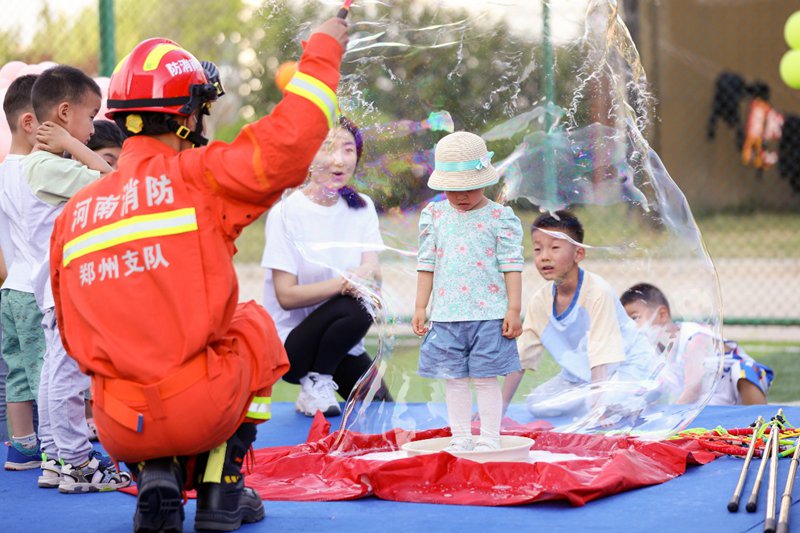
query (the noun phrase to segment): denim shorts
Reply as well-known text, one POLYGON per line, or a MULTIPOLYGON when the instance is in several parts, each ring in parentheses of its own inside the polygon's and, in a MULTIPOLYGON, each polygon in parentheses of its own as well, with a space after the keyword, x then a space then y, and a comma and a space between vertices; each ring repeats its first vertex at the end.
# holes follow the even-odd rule
POLYGON ((421 377, 438 379, 483 378, 502 376, 521 369, 516 340, 502 337, 502 320, 452 322, 433 322, 421 345, 418 372, 421 377))

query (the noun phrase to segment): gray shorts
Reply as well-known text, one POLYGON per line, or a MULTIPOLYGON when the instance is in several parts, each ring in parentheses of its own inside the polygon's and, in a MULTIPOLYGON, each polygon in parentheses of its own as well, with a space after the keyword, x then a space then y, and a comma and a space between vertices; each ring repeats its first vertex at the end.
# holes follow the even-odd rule
POLYGON ((484 378, 502 376, 521 369, 516 340, 502 337, 502 328, 503 320, 452 322, 433 322, 421 345, 418 372, 421 377, 437 379, 484 378))

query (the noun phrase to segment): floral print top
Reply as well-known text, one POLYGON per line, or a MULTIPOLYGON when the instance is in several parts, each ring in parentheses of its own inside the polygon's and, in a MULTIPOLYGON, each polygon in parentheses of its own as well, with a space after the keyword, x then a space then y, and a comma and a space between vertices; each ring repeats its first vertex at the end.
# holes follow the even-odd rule
POLYGON ((505 272, 522 271, 523 267, 521 223, 510 207, 504 206, 490 200, 485 207, 469 211, 458 211, 446 200, 430 203, 421 211, 419 223, 419 246, 417 271, 434 272, 430 320, 436 322, 449 322, 504 319, 508 303, 504 276, 505 272))

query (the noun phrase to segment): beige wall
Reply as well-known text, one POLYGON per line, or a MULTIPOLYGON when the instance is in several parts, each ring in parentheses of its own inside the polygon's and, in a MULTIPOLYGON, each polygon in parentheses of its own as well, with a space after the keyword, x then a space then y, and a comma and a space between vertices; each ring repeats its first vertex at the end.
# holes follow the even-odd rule
MULTIPOLYGON (((706 130, 717 75, 725 69, 740 74, 748 84, 760 79, 771 87, 771 104, 781 112, 800 115, 800 92, 785 87, 778 74, 779 61, 787 47, 783 37, 783 27, 788 16, 800 7, 796 0, 639 0, 640 31, 639 48, 658 106, 658 119, 651 131, 651 140, 673 178, 683 190, 695 212, 711 211, 741 207, 792 209, 800 207, 800 194, 793 192, 776 168, 768 170, 759 179, 754 168, 742 166, 735 146, 733 131, 725 124, 718 123, 716 140, 706 140, 706 130)), ((742 107, 742 121, 746 118, 742 107)))

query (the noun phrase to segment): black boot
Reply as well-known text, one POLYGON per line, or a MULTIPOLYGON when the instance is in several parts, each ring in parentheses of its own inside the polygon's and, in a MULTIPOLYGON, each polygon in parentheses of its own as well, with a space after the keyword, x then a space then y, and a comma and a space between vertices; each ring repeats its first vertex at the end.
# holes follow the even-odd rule
POLYGON ((182 489, 184 482, 184 471, 182 466, 174 457, 150 460, 146 461, 137 476, 138 492, 136 513, 134 517, 134 533, 181 533, 183 529, 184 510, 183 505, 182 489))
POLYGON ((245 487, 241 471, 245 455, 255 439, 256 429, 254 424, 246 423, 241 425, 235 434, 223 445, 224 449, 217 448, 201 459, 199 465, 197 483, 197 509, 195 521, 195 529, 200 530, 225 531, 233 531, 239 528, 242 523, 250 523, 262 520, 265 514, 263 504, 258 494, 253 490, 245 487), (222 460, 221 473, 219 466, 214 467, 216 453, 222 460))

